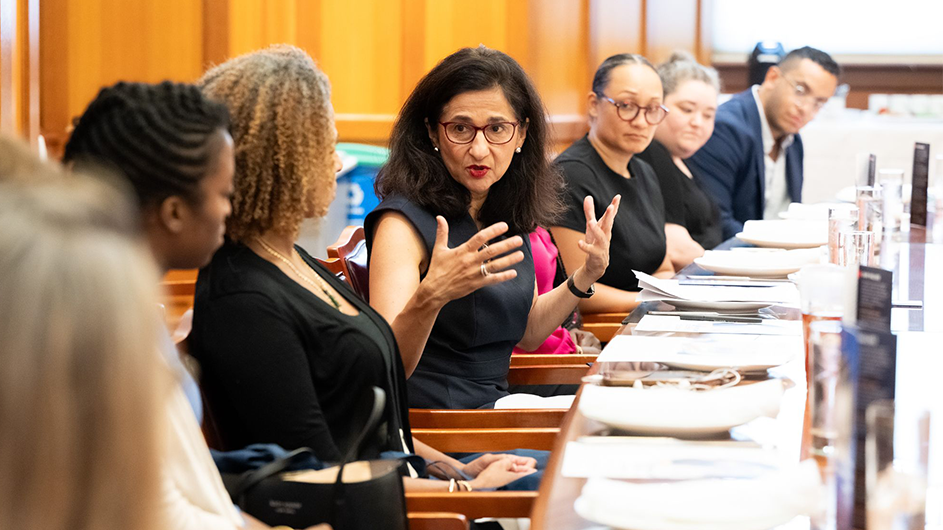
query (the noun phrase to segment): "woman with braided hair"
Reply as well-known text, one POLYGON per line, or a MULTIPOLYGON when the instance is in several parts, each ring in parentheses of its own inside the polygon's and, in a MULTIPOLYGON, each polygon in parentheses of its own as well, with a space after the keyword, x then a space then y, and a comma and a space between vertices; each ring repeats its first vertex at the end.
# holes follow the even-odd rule
MULTIPOLYGON (((223 240, 225 221, 231 210, 233 167, 233 143, 228 131, 228 113, 225 106, 207 99, 195 86, 166 82, 157 85, 122 82, 101 90, 78 120, 65 150, 64 160, 78 168, 101 167, 126 177, 137 196, 145 239, 162 272, 176 268, 195 268, 205 265, 223 240)), ((177 530, 201 530, 269 527, 251 517, 240 515, 229 498, 199 428, 202 412, 199 390, 194 380, 185 370, 166 330, 162 328, 161 347, 169 364, 176 370, 181 384, 169 399, 169 440, 163 468, 163 505, 170 528, 177 530)))

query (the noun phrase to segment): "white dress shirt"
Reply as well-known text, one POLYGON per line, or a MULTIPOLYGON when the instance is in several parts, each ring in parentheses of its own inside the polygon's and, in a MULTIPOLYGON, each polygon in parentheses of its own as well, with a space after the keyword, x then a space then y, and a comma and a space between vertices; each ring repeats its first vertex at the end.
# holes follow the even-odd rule
POLYGON ((758 96, 759 85, 753 85, 752 94, 757 105, 761 122, 761 126, 764 156, 765 174, 765 203, 763 219, 779 219, 779 213, 787 210, 791 200, 788 194, 786 175, 786 160, 785 151, 794 142, 794 135, 790 134, 783 138, 779 149, 778 156, 775 160, 771 156, 776 143, 766 117, 764 108, 758 96))

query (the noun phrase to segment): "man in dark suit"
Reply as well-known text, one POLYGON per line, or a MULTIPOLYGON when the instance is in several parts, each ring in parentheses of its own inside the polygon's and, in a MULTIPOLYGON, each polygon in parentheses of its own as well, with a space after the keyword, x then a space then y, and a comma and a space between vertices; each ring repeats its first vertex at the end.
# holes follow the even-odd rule
POLYGON ((779 212, 787 210, 789 202, 801 202, 803 150, 798 131, 811 120, 834 93, 840 71, 838 64, 826 53, 809 46, 791 51, 778 66, 770 67, 762 84, 735 95, 718 109, 714 131, 708 142, 688 160, 699 183, 714 199, 720 208, 724 237, 729 238, 742 230, 744 221, 754 219, 777 218, 779 212))

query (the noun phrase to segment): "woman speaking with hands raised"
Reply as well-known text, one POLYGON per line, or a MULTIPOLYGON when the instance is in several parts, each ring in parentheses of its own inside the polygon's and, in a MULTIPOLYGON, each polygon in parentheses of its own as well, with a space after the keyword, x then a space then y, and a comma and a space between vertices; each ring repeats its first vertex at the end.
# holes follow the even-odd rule
POLYGON ((506 54, 483 47, 463 49, 444 59, 420 81, 402 109, 392 132, 390 160, 377 177, 377 192, 384 200, 365 220, 370 259, 370 304, 392 324, 407 374, 410 406, 421 408, 484 408, 508 394, 507 375, 513 346, 534 349, 567 318, 579 300, 592 295, 594 282, 604 274, 609 260, 609 239, 620 198, 616 196, 597 222, 591 197, 585 198, 586 234, 578 245, 587 257, 564 284, 538 298, 528 234, 539 225, 548 226, 562 208, 559 196, 563 180, 549 161, 549 131, 540 97, 520 65, 506 54))

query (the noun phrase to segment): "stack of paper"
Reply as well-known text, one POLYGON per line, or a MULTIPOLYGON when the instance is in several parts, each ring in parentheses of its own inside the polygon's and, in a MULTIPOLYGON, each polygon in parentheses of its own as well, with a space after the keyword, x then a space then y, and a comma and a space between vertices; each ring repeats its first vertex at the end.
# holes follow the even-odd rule
POLYGON ((685 285, 679 280, 660 279, 638 271, 633 271, 638 279, 641 290, 637 299, 641 301, 653 300, 666 302, 677 307, 684 307, 704 309, 756 309, 774 304, 799 308, 799 294, 795 285, 789 282, 784 282, 773 284, 761 284, 764 286, 685 285))

